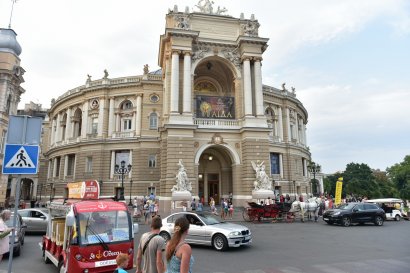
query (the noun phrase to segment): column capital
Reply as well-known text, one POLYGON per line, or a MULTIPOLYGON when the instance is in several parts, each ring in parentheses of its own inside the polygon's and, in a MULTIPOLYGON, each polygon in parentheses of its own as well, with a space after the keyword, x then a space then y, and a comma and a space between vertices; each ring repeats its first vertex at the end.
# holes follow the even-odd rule
POLYGON ((181 50, 172 49, 171 52, 172 55, 177 54, 177 55, 181 54, 181 50))
POLYGON ((136 94, 137 99, 139 97, 141 97, 142 99, 143 95, 143 94, 136 94))
POLYGON ((260 62, 264 59, 261 57, 252 57, 252 59, 256 62, 260 62))
POLYGON ((183 55, 186 56, 192 56, 192 51, 182 51, 183 55))
POLYGON ((252 57, 246 56, 242 57, 241 56, 241 60, 242 62, 249 61, 253 58, 252 57))

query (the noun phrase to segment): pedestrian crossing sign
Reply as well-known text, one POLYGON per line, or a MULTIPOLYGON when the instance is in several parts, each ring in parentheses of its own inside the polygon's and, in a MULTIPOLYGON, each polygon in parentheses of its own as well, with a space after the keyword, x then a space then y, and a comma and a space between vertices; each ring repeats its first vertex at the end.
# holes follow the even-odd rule
POLYGON ((10 144, 6 144, 4 155, 3 166, 2 170, 3 174, 37 174, 38 170, 39 145, 26 145, 10 144))

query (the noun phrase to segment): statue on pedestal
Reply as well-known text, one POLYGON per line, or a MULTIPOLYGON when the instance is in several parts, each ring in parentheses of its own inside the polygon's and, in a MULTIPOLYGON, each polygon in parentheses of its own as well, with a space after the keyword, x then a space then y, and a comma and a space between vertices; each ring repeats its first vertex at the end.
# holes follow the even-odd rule
POLYGON ((176 176, 176 185, 173 186, 171 190, 172 192, 179 191, 187 191, 191 192, 192 191, 192 187, 190 182, 186 173, 186 170, 181 159, 180 158, 178 164, 179 168, 178 172, 176 176))
POLYGON ((264 161, 260 162, 259 159, 257 162, 251 161, 253 169, 255 170, 256 179, 254 182, 254 190, 272 190, 272 185, 271 180, 267 174, 266 173, 265 168, 264 161))

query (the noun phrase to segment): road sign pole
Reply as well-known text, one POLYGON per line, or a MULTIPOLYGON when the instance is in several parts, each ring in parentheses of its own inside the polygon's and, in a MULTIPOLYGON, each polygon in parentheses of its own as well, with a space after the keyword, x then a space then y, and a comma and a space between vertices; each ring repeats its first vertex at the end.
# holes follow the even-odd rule
POLYGON ((17 223, 17 219, 18 209, 20 201, 20 193, 21 175, 18 175, 17 178, 16 190, 14 206, 13 225, 13 229, 10 241, 9 248, 9 254, 8 269, 8 273, 11 273, 14 250, 14 245, 16 233, 17 223))

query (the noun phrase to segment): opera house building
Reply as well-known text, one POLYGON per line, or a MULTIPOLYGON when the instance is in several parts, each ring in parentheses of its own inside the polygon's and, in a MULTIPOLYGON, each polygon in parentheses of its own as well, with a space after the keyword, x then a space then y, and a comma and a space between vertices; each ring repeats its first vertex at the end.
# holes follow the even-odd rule
POLYGON ((294 195, 305 195, 311 192, 310 178, 307 170, 310 154, 306 140, 307 111, 292 90, 264 85, 261 70, 263 55, 268 46, 268 38, 260 37, 258 33, 259 23, 254 17, 248 18, 225 15, 226 11, 200 7, 199 12, 181 11, 176 6, 166 14, 164 32, 160 37, 158 56, 159 70, 151 71, 148 65, 141 67, 141 75, 110 78, 108 71, 103 74, 101 79, 93 80, 89 77, 84 84, 62 94, 53 100, 43 132, 43 162, 38 179, 56 199, 65 195, 67 182, 91 180, 99 180, 103 197, 120 197, 123 184, 125 199, 149 195, 152 191, 160 201, 160 208, 167 208, 171 201, 171 188, 175 185, 179 160, 183 162, 189 180, 192 184, 192 196, 197 199, 203 198, 206 205, 213 196, 217 203, 224 197, 232 196, 234 205, 242 205, 251 200, 256 174, 251 162, 263 162, 276 193, 294 195))

